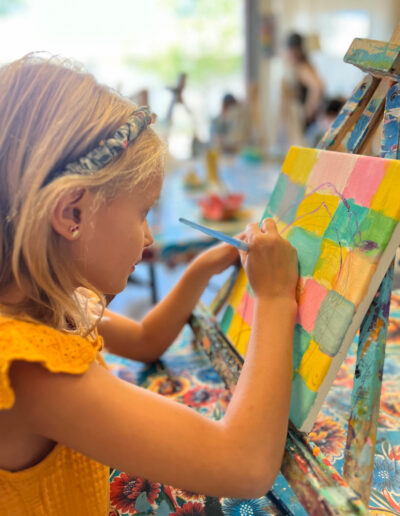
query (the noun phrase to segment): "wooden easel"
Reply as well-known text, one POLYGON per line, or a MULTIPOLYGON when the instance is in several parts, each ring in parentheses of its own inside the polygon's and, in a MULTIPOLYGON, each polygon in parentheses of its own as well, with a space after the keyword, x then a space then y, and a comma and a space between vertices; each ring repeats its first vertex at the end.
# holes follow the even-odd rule
MULTIPOLYGON (((358 515, 367 514, 373 468, 381 389, 393 272, 393 264, 385 276, 360 328, 356 367, 348 428, 343 479, 322 454, 315 456, 305 434, 290 426, 281 470, 306 511, 312 515, 358 515)), ((399 160, 400 108, 400 24, 396 29, 389 43, 367 40, 355 39, 345 57, 345 61, 355 65, 369 73, 355 89, 351 97, 343 107, 337 118, 320 142, 317 148, 359 154, 364 152, 379 124, 383 121, 383 137, 381 147, 381 157, 399 160)), ((208 309, 200 303, 192 316, 190 323, 198 341, 202 344, 214 366, 229 387, 236 384, 243 360, 229 343, 214 317, 223 304, 235 279, 234 274, 208 309)), ((289 508, 279 500, 279 492, 267 495, 277 506, 281 514, 293 514, 289 508)))
POLYGON ((171 101, 167 112, 166 119, 168 126, 172 123, 172 117, 173 111, 176 105, 180 103, 184 106, 187 111, 191 114, 183 100, 183 93, 186 83, 186 77, 187 77, 185 73, 181 73, 178 78, 177 83, 175 87, 169 87, 168 89, 171 91, 172 95, 171 101))
POLYGON ((167 136, 168 137, 170 132, 173 121, 173 116, 174 110, 178 104, 182 105, 193 122, 193 127, 195 127, 195 122, 194 117, 192 112, 189 108, 184 100, 183 95, 184 90, 186 85, 187 76, 185 73, 181 73, 178 78, 176 86, 167 88, 171 91, 172 97, 168 109, 166 116, 167 136))

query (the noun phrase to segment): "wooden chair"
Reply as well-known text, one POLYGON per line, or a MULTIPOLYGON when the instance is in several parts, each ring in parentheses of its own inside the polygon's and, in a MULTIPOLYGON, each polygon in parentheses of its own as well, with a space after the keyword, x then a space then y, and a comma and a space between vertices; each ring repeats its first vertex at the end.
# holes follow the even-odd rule
MULTIPOLYGON (((343 478, 321 454, 316 455, 305 434, 290 425, 281 470, 299 500, 308 513, 314 515, 356 515, 367 514, 373 468, 388 319, 393 273, 393 264, 385 276, 360 328, 355 378, 352 396, 351 412, 349 417, 343 478)), ((365 152, 380 123, 383 123, 383 136, 381 146, 381 157, 399 160, 400 70, 400 25, 395 31, 389 43, 367 40, 355 39, 345 57, 345 61, 355 65, 369 73, 357 86, 335 121, 319 143, 318 148, 360 154, 365 152)), ((199 303, 191 318, 190 323, 198 341, 202 344, 212 363, 228 386, 236 384, 243 360, 231 345, 216 321, 215 316, 223 305, 235 280, 235 273, 220 292, 209 308, 199 303)), ((266 495, 275 502, 280 514, 294 514, 281 498, 279 492, 275 491, 266 495)))

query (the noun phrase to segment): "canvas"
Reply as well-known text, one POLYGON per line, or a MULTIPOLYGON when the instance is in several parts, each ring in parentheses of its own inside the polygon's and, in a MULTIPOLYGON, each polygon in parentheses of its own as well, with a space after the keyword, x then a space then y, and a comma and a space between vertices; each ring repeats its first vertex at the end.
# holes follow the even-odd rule
MULTIPOLYGON (((292 394, 290 418, 297 428, 306 432, 310 430, 326 395, 400 242, 400 161, 313 149, 292 147, 285 160, 275 188, 263 216, 274 218, 281 235, 288 239, 298 252, 300 277, 298 288, 298 312, 294 332, 292 394)), ((250 336, 254 304, 252 292, 242 269, 230 294, 220 326, 240 355, 245 356, 250 336)))

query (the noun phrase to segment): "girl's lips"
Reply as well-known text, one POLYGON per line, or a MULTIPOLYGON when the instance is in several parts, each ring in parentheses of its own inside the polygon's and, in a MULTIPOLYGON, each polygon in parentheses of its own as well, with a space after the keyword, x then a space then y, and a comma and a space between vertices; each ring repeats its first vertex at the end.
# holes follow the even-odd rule
POLYGON ((133 273, 135 269, 137 264, 141 261, 142 258, 140 257, 141 258, 136 261, 138 262, 136 262, 132 265, 131 272, 132 273, 133 273))

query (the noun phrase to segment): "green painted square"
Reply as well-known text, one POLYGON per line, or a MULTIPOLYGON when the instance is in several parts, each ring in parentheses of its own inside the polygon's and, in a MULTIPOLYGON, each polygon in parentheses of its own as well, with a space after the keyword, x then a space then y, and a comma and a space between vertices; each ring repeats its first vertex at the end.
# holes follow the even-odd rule
POLYGON ((319 257, 322 238, 320 238, 312 233, 302 228, 296 226, 291 228, 288 233, 287 238, 292 245, 296 248, 298 256, 299 266, 299 271, 301 276, 311 276, 315 265, 319 257))
POLYGON ((270 210, 269 206, 267 206, 264 211, 259 224, 260 226, 262 222, 265 218, 273 218, 274 216, 274 215, 270 210))
POLYGON ((248 282, 246 286, 246 290, 249 292, 250 296, 254 298, 254 293, 252 288, 249 282, 248 282))
POLYGON ((232 318, 233 320, 234 311, 232 307, 233 306, 228 305, 226 308, 225 312, 221 321, 220 326, 224 334, 226 334, 231 324, 232 318))
MULTIPOLYGON (((270 217, 272 213, 274 216, 278 214, 280 205, 285 194, 288 186, 289 181, 289 177, 285 174, 281 173, 278 178, 277 182, 272 193, 268 203, 267 210, 270 217)), ((262 218, 265 218, 264 214, 262 218)))
POLYGON ((297 428, 300 428, 306 419, 309 412, 314 403, 317 396, 317 392, 314 392, 309 389, 302 378, 298 373, 295 373, 292 383, 291 401, 290 408, 290 419, 297 428))
POLYGON ((379 256, 390 240, 393 231, 396 225, 396 221, 380 212, 374 210, 370 210, 366 217, 363 220, 360 225, 361 239, 361 245, 367 241, 371 241, 379 247, 365 252, 368 255, 375 257, 379 256))
POLYGON ((333 290, 328 292, 319 309, 314 328, 313 338, 323 352, 332 357, 336 356, 342 344, 343 339, 352 321, 355 311, 355 305, 333 290))
POLYGON ((347 206, 341 201, 333 216, 325 232, 323 237, 334 241, 341 244, 343 246, 350 247, 354 247, 354 242, 358 243, 361 240, 357 230, 357 226, 359 228, 361 223, 368 214, 368 208, 358 205, 352 199, 347 199, 347 206))
POLYGON ((302 358, 310 343, 311 335, 306 331, 303 328, 300 324, 296 324, 294 328, 293 349, 293 357, 292 361, 293 369, 293 378, 299 366, 302 358))
POLYGON ((305 189, 305 185, 300 185, 291 181, 285 174, 281 174, 269 203, 269 209, 281 220, 289 224, 294 221, 298 205, 304 196, 305 189))

